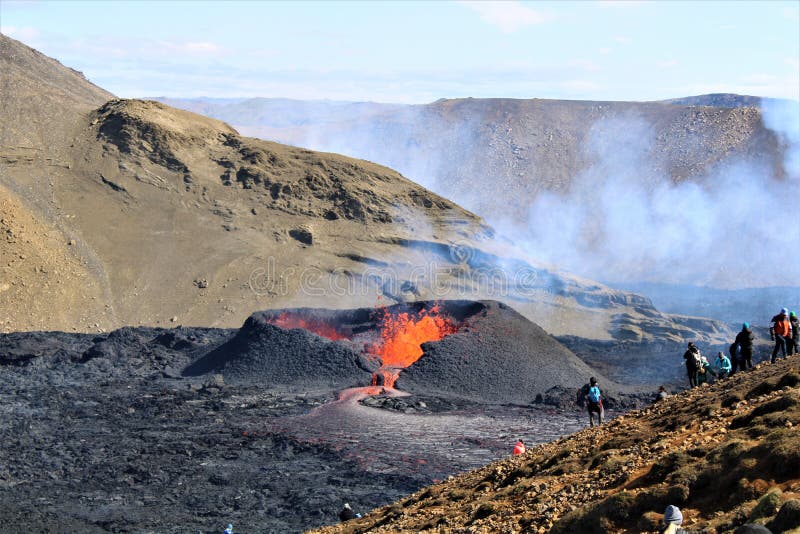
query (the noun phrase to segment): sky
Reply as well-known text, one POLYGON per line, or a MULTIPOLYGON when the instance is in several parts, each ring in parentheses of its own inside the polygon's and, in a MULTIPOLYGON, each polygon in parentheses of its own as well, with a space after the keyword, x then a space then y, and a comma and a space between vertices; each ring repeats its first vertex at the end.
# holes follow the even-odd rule
POLYGON ((442 98, 471 97, 540 98, 604 100, 657 100, 719 91, 800 100, 800 1, 617 1, 573 2, 477 1, 282 2, 253 0, 241 2, 184 1, 30 1, 0 0, 0 31, 84 73, 89 80, 121 97, 277 97, 409 103, 426 103, 442 98))

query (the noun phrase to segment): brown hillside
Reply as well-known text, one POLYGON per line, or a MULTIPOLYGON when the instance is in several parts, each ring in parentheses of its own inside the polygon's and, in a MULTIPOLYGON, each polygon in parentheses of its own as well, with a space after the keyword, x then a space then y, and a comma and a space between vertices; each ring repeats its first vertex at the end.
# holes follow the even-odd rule
POLYGON ((628 413, 599 428, 589 429, 528 451, 525 455, 497 462, 430 487, 392 505, 371 512, 363 518, 315 531, 321 533, 390 532, 470 532, 477 533, 516 532, 656 532, 665 506, 672 503, 683 509, 685 528, 705 532, 730 532, 745 522, 765 523, 774 532, 796 532, 800 525, 800 392, 799 355, 773 364, 765 364, 724 381, 673 396, 650 407, 628 413))
MULTIPOLYGON (((514 248, 492 239, 493 233, 480 218, 385 167, 365 161, 242 137, 226 123, 149 101, 113 99, 71 70, 3 35, 4 99, 0 181, 16 214, 52 235, 61 234, 68 249, 54 253, 60 265, 75 260, 81 272, 51 266, 46 260, 22 269, 3 256, 2 265, 14 270, 14 293, 0 292, 2 331, 64 327, 84 331, 130 325, 184 324, 237 327, 255 310, 309 305, 344 308, 435 298, 500 298, 551 333, 606 339, 660 338, 677 342, 698 338, 719 343, 729 334, 724 326, 709 320, 691 326, 683 319, 660 314, 642 297, 546 269, 514 248), (65 288, 41 298, 37 292, 44 282, 65 288), (29 315, 17 313, 21 303, 35 302, 29 315), (101 294, 86 305, 76 303, 101 294)), ((27 253, 9 249, 9 256, 27 253)))

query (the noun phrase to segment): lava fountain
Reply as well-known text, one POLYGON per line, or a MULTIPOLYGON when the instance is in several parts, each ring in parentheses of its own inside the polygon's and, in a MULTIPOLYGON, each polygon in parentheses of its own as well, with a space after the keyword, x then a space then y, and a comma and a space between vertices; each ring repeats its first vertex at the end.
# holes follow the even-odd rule
POLYGON ((406 311, 384 307, 372 312, 368 320, 356 320, 358 326, 344 324, 342 320, 337 321, 335 316, 310 315, 307 310, 286 311, 264 319, 269 323, 285 329, 301 328, 333 341, 345 340, 362 345, 363 353, 379 367, 373 374, 372 385, 393 388, 401 370, 408 367, 418 360, 423 354, 422 343, 440 340, 446 336, 458 331, 458 322, 443 311, 437 302, 430 306, 406 311))
POLYGON ((408 367, 417 361, 423 354, 422 344, 426 342, 437 341, 450 334, 457 332, 458 328, 451 319, 441 314, 439 306, 435 305, 428 310, 423 309, 415 313, 404 312, 397 314, 391 314, 384 307, 380 323, 380 342, 370 348, 369 352, 379 359, 381 366, 373 376, 372 385, 378 385, 380 381, 384 387, 393 388, 401 369, 408 367))

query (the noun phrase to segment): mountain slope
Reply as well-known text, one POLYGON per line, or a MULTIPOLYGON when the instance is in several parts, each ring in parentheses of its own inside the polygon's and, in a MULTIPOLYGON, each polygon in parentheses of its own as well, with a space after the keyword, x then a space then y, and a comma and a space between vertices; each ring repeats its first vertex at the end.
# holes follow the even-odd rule
POLYGON ((14 206, 51 235, 62 249, 54 258, 18 263, 19 248, 3 248, 2 269, 14 278, 14 293, 0 292, 0 317, 5 331, 47 328, 94 330, 129 325, 185 324, 238 327, 254 310, 308 305, 347 308, 423 299, 456 298, 500 298, 551 333, 608 339, 658 336, 678 342, 698 337, 721 343, 727 334, 724 326, 705 320, 700 333, 680 319, 658 313, 646 299, 548 269, 506 242, 497 239, 482 219, 385 167, 365 161, 243 137, 226 123, 149 101, 112 99, 76 74, 15 41, 2 36, 5 87, 41 92, 42 106, 24 105, 24 90, 4 105, 4 140, 0 152, 3 169, 0 180, 14 206), (65 290, 39 299, 40 275, 45 272, 65 290), (20 302, 36 302, 26 313, 16 313, 20 302), (58 267, 75 265, 75 277, 58 267), (46 137, 35 125, 47 125, 46 137))
MULTIPOLYGON (((796 155, 800 141, 796 102, 761 98, 753 108, 754 98, 725 95, 709 95, 666 102, 623 102, 493 99, 441 100, 430 104, 361 112, 355 105, 349 120, 330 121, 331 112, 317 111, 322 102, 310 107, 307 115, 290 123, 275 120, 260 110, 280 108, 280 102, 252 99, 229 105, 208 102, 204 112, 230 122, 249 135, 357 156, 384 164, 473 211, 538 258, 593 279, 616 281, 641 280, 732 288, 792 284, 798 274, 793 266, 780 275, 769 276, 770 266, 780 261, 780 244, 772 237, 774 195, 796 196, 800 175, 796 155), (755 261, 740 254, 741 247, 752 249, 755 261), (690 249, 700 261, 687 261, 684 251, 690 249)), ((170 101, 179 106, 197 106, 201 101, 170 101)))
POLYGON ((739 525, 752 521, 764 523, 775 532, 797 532, 800 523, 800 379, 797 356, 771 365, 762 365, 750 372, 738 374, 721 383, 672 396, 648 408, 633 411, 599 428, 588 429, 533 449, 523 455, 497 462, 422 490, 401 501, 345 523, 314 531, 321 533, 392 532, 554 532, 658 532, 664 508, 670 503, 683 509, 684 526, 695 532, 733 532, 739 525))

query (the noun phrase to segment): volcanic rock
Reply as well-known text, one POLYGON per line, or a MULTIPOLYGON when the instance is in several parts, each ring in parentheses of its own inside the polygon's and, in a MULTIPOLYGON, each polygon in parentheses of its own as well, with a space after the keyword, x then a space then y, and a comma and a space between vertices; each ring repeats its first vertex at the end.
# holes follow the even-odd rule
POLYGON ((483 468, 445 480, 349 522, 313 531, 322 534, 366 532, 432 532, 443 533, 468 532, 652 532, 657 530, 667 504, 678 504, 684 515, 683 527, 696 532, 733 532, 751 520, 751 513, 775 532, 794 532, 798 528, 800 480, 800 432, 794 429, 800 422, 800 388, 781 386, 795 381, 800 356, 793 356, 710 385, 686 391, 608 422, 547 444, 531 447, 522 455, 490 463, 483 468), (748 398, 747 404, 724 407, 724 400, 733 390, 748 398), (771 506, 783 499, 784 505, 771 506))
POLYGON ((216 372, 223 374, 228 382, 269 386, 292 386, 340 388, 369 385, 380 363, 367 347, 379 339, 382 317, 437 308, 441 316, 453 321, 458 331, 438 341, 423 343, 423 355, 409 367, 400 370, 396 388, 422 396, 456 397, 480 402, 530 404, 541 394, 556 386, 561 387, 564 398, 561 403, 574 404, 576 390, 595 375, 607 391, 618 391, 619 387, 588 366, 542 329, 504 304, 493 301, 423 301, 376 309, 332 310, 310 308, 259 312, 250 317, 234 338, 185 369, 185 376, 196 376, 216 372), (305 326, 285 329, 273 325, 289 315, 305 326), (313 334, 309 330, 333 337, 336 341, 313 334))
POLYGON ((228 383, 237 384, 259 385, 265 387, 285 386, 312 390, 324 388, 337 389, 369 384, 371 374, 362 355, 344 344, 328 340, 302 329, 286 330, 263 321, 255 314, 248 319, 234 338, 187 367, 184 372, 184 376, 196 376, 212 373, 221 373, 228 383))
MULTIPOLYGON (((540 394, 555 386, 577 388, 588 382, 589 377, 594 375, 608 386, 608 382, 542 329, 503 303, 488 301, 470 304, 472 313, 460 324, 459 331, 439 341, 423 345, 424 355, 412 366, 401 372, 397 388, 430 396, 436 393, 478 399, 484 402, 505 402, 529 404, 540 394)), ((467 304, 444 302, 443 309, 467 304)))

